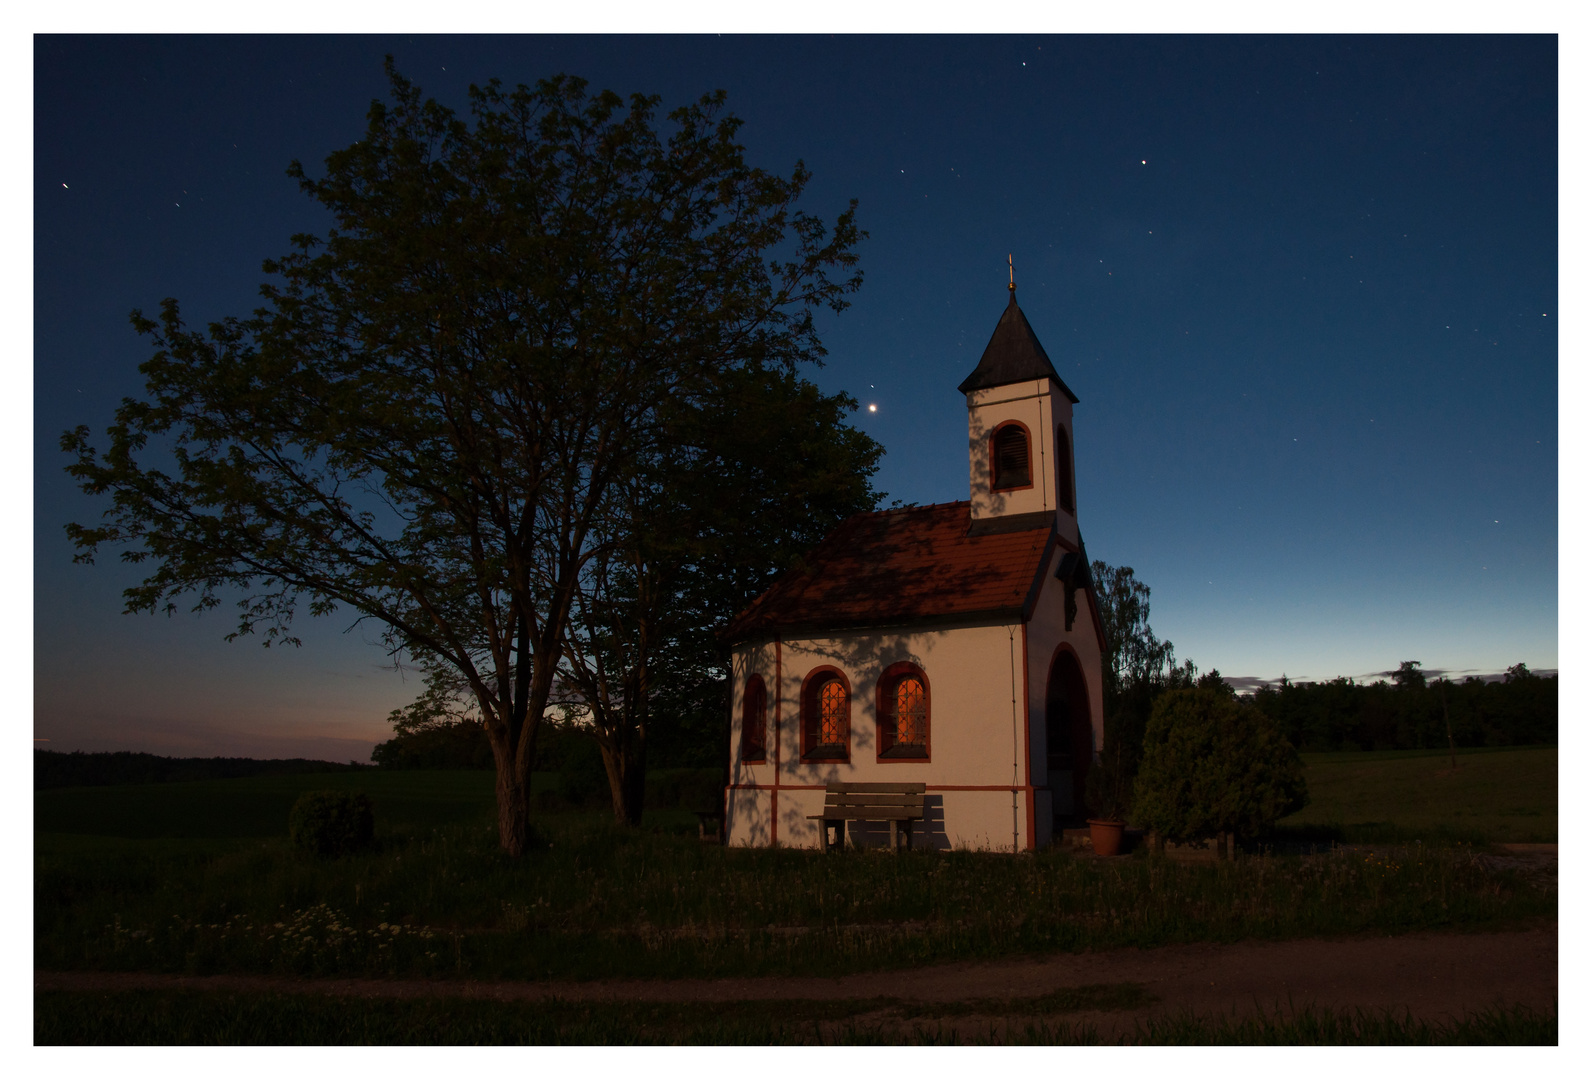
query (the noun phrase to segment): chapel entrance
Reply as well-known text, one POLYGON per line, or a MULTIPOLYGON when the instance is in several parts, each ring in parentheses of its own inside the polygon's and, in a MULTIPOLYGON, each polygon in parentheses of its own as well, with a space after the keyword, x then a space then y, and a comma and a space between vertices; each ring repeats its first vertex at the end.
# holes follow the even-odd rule
POLYGON ((1047 784, 1052 793, 1053 829, 1080 826, 1085 819, 1084 786, 1094 751, 1087 685, 1076 655, 1063 649, 1055 657, 1049 674, 1046 693, 1046 727, 1047 784))

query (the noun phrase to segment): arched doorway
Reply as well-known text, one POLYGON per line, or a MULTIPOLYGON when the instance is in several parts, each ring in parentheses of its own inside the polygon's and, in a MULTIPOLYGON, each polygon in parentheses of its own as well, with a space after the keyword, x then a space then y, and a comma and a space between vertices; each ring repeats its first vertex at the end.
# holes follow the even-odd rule
POLYGON ((1094 750, 1087 685, 1076 655, 1062 648, 1053 660, 1048 678, 1046 696, 1046 729, 1047 783, 1052 792, 1054 829, 1081 824, 1085 817, 1084 786, 1094 750))

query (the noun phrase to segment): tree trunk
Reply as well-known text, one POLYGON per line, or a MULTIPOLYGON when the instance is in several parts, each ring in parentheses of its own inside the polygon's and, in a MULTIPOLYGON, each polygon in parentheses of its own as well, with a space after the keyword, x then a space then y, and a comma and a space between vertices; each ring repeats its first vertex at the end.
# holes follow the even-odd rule
POLYGON ((641 823, 645 785, 644 745, 640 737, 632 732, 628 738, 599 741, 610 786, 610 791, 615 818, 621 824, 634 827, 641 823))
POLYGON ((1457 771, 1457 758, 1448 709, 1446 702, 1446 688, 1440 680, 1439 687, 1445 724, 1445 730, 1450 751, 1451 769, 1457 771))
POLYGON ((517 775, 513 760, 506 762, 499 755, 496 770, 496 789, 500 848, 510 856, 519 857, 527 851, 529 835, 528 825, 529 813, 529 785, 517 775))

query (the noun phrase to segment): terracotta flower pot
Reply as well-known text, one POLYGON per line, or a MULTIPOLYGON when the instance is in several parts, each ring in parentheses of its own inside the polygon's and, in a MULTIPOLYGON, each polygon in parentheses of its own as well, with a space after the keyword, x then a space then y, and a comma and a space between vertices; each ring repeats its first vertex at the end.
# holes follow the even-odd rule
POLYGON ((1094 853, 1101 856, 1116 856, 1120 851, 1125 822, 1118 821, 1103 821, 1091 819, 1087 822, 1090 829, 1091 842, 1094 853))

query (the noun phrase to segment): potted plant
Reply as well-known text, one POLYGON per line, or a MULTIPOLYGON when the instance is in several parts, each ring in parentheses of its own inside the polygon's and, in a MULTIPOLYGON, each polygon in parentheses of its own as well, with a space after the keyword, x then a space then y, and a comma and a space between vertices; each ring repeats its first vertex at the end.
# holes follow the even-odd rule
POLYGON ((1092 847, 1096 855, 1113 856, 1120 852, 1128 807, 1129 782, 1122 774, 1117 754, 1099 759, 1088 772, 1085 787, 1085 804, 1091 816, 1088 820, 1092 847))

